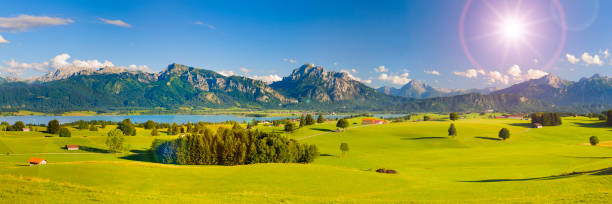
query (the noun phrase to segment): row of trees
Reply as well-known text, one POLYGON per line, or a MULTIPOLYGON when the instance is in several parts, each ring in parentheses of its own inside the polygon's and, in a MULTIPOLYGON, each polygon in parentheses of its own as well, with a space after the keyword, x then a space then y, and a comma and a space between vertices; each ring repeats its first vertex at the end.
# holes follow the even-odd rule
POLYGON ((266 133, 254 130, 246 130, 239 128, 219 128, 216 132, 210 131, 206 128, 202 134, 187 135, 183 137, 173 140, 155 140, 152 145, 152 150, 158 162, 167 163, 197 165, 234 165, 260 163, 311 163, 318 154, 316 146, 312 145, 298 143, 296 140, 286 138, 274 133, 266 133))
POLYGON ((531 117, 531 123, 533 124, 538 123, 542 125, 543 126, 557 126, 562 124, 561 114, 553 112, 545 112, 543 113, 532 113, 530 117, 531 117))

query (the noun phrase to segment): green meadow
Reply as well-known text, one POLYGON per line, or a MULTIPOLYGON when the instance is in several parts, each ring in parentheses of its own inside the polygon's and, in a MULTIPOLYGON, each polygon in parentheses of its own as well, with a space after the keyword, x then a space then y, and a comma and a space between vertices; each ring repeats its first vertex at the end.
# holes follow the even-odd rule
MULTIPOLYGON (((148 149, 155 138, 173 138, 161 130, 160 136, 152 137, 149 130, 137 129, 137 136, 125 136, 131 152, 118 154, 106 153, 105 134, 115 126, 109 126, 96 132, 72 129, 72 138, 63 138, 41 132, 0 132, 0 200, 4 203, 61 203, 65 202, 144 203, 152 202, 163 203, 199 202, 210 203, 452 203, 460 202, 477 203, 513 203, 517 202, 558 203, 609 203, 612 199, 612 142, 612 129, 600 121, 583 117, 563 118, 563 125, 538 129, 529 128, 529 121, 506 119, 488 119, 474 115, 454 122, 458 133, 457 137, 448 137, 447 129, 452 121, 411 121, 379 125, 361 126, 360 118, 350 119, 351 126, 344 131, 336 133, 335 121, 304 127, 285 135, 303 142, 317 145, 321 155, 311 164, 260 164, 236 166, 187 166, 153 163, 148 149), (47 159, 49 164, 29 167, 26 160, 34 156, 47 159), (512 134, 508 140, 500 141, 497 136, 500 128, 508 128, 512 134), (79 144, 86 150, 68 151, 62 148, 67 144, 79 144), (377 168, 395 169, 399 174, 384 174, 375 172, 377 168), (601 142, 597 147, 588 144, 590 136, 598 136, 601 142), (343 154, 339 147, 342 142, 349 144, 349 151, 343 154)), ((281 132, 281 128, 258 125, 261 131, 281 132)))

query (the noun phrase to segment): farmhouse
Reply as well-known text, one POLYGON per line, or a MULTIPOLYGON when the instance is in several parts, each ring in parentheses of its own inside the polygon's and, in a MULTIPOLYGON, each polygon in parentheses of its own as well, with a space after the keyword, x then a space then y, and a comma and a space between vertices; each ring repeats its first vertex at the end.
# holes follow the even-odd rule
POLYGON ((25 132, 29 132, 32 130, 29 128, 23 128, 22 131, 25 132))
POLYGON ((71 144, 67 144, 66 147, 67 150, 79 150, 79 145, 71 144))
POLYGON ((37 165, 43 165, 47 164, 47 160, 41 158, 33 157, 28 160, 30 166, 37 165))
POLYGON ((373 118, 365 118, 363 119, 362 120, 362 125, 366 125, 379 124, 386 124, 391 122, 389 121, 384 120, 380 120, 373 118))
POLYGON ((533 123, 532 126, 532 128, 542 128, 542 124, 540 123, 533 123))
POLYGON ((495 116, 495 119, 505 119, 509 117, 503 116, 495 116))

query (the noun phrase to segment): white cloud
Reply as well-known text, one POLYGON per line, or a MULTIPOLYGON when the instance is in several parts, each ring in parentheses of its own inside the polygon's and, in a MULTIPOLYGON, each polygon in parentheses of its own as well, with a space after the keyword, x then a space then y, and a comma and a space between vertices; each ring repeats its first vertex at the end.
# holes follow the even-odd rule
POLYGON ((0 44, 5 43, 9 43, 9 41, 5 39, 1 34, 0 37, 0 44))
POLYGON ((520 80, 522 72, 519 66, 518 65, 514 65, 510 67, 507 73, 511 76, 515 78, 515 80, 520 80))
POLYGON ((218 72, 220 74, 224 76, 231 76, 236 75, 233 71, 229 70, 222 70, 218 72))
POLYGON ((372 82, 372 80, 370 79, 366 79, 368 80, 362 80, 361 82, 368 84, 371 84, 372 82))
POLYGON ((144 65, 130 65, 126 67, 120 66, 115 66, 111 61, 105 60, 102 62, 98 60, 81 60, 75 59, 71 62, 67 61, 72 57, 68 54, 64 53, 59 55, 58 55, 48 61, 37 63, 30 63, 18 62, 13 59, 9 61, 4 61, 3 64, 7 66, 0 66, 0 70, 17 75, 20 75, 27 71, 43 72, 47 72, 54 71, 58 69, 66 70, 70 72, 76 72, 89 69, 92 70, 100 68, 112 67, 123 68, 131 71, 135 71, 152 72, 148 66, 144 65))
POLYGON ((20 15, 16 17, 0 17, 0 31, 16 32, 21 31, 27 31, 27 30, 40 27, 51 26, 65 25, 66 24, 73 23, 74 21, 70 19, 42 16, 20 15))
POLYGON ((288 62, 292 64, 296 63, 296 61, 297 60, 293 59, 284 58, 283 61, 288 62))
POLYGON ((357 73, 359 72, 355 69, 351 69, 351 72, 353 73, 357 73))
POLYGON ((146 65, 136 65, 132 64, 127 67, 128 70, 135 71, 147 72, 152 73, 153 71, 146 65))
POLYGON ((201 22, 202 21, 196 21, 194 24, 208 27, 209 29, 214 30, 216 29, 216 27, 210 24, 201 22))
POLYGON ((575 64, 579 62, 580 60, 579 58, 575 57, 576 56, 570 54, 566 54, 566 57, 569 63, 570 62, 571 64, 575 64))
POLYGON ((250 72, 250 70, 246 68, 242 67, 240 67, 242 68, 238 69, 246 75, 250 72))
POLYGON ((391 83, 401 85, 405 84, 411 81, 411 79, 407 77, 410 75, 408 73, 404 73, 400 75, 389 75, 385 73, 381 73, 378 78, 379 80, 391 82, 391 83))
POLYGON ((424 70, 424 73, 428 74, 433 75, 439 76, 440 74, 438 71, 434 70, 424 70))
POLYGON ((544 76, 548 75, 548 73, 541 70, 531 69, 529 69, 526 76, 529 79, 535 79, 540 78, 544 76))
POLYGON ((533 60, 534 65, 537 65, 539 63, 539 59, 535 58, 533 60))
POLYGON ((608 58, 610 55, 608 51, 608 49, 606 49, 606 50, 602 52, 601 50, 600 53, 604 58, 608 58))
POLYGON ((282 79, 279 75, 273 74, 272 75, 262 76, 254 76, 248 77, 256 80, 260 80, 263 81, 267 83, 271 83, 273 82, 282 80, 282 79))
POLYGON ((497 71, 493 71, 488 73, 489 82, 492 83, 496 82, 500 82, 504 84, 508 84, 509 82, 509 77, 507 75, 503 75, 499 72, 497 71))
POLYGON ((585 52, 584 52, 581 57, 584 62, 585 62, 587 66, 590 65, 594 64, 597 65, 603 65, 603 61, 601 60, 599 55, 595 54, 596 55, 590 55, 589 53, 585 52))
POLYGON ((108 24, 123 27, 127 28, 131 28, 133 26, 121 20, 113 20, 101 18, 98 19, 106 24, 108 24))
POLYGON ((380 66, 376 68, 373 69, 377 72, 381 72, 382 73, 390 71, 386 68, 384 67, 386 66, 380 66))
POLYGON ((478 74, 484 75, 485 74, 484 70, 469 69, 465 71, 467 72, 453 72, 453 74, 460 76, 461 76, 469 78, 474 78, 478 76, 478 74))

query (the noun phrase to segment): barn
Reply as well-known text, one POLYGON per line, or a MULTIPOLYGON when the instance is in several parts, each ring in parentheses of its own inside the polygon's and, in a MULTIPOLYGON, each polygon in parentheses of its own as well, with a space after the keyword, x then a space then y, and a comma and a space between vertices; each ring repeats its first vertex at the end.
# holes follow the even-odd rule
POLYGON ((66 147, 67 150, 79 150, 79 145, 73 144, 67 144, 66 147))
POLYGON ((47 160, 41 158, 35 157, 33 157, 29 159, 28 162, 30 166, 37 165, 43 165, 47 164, 47 160))

